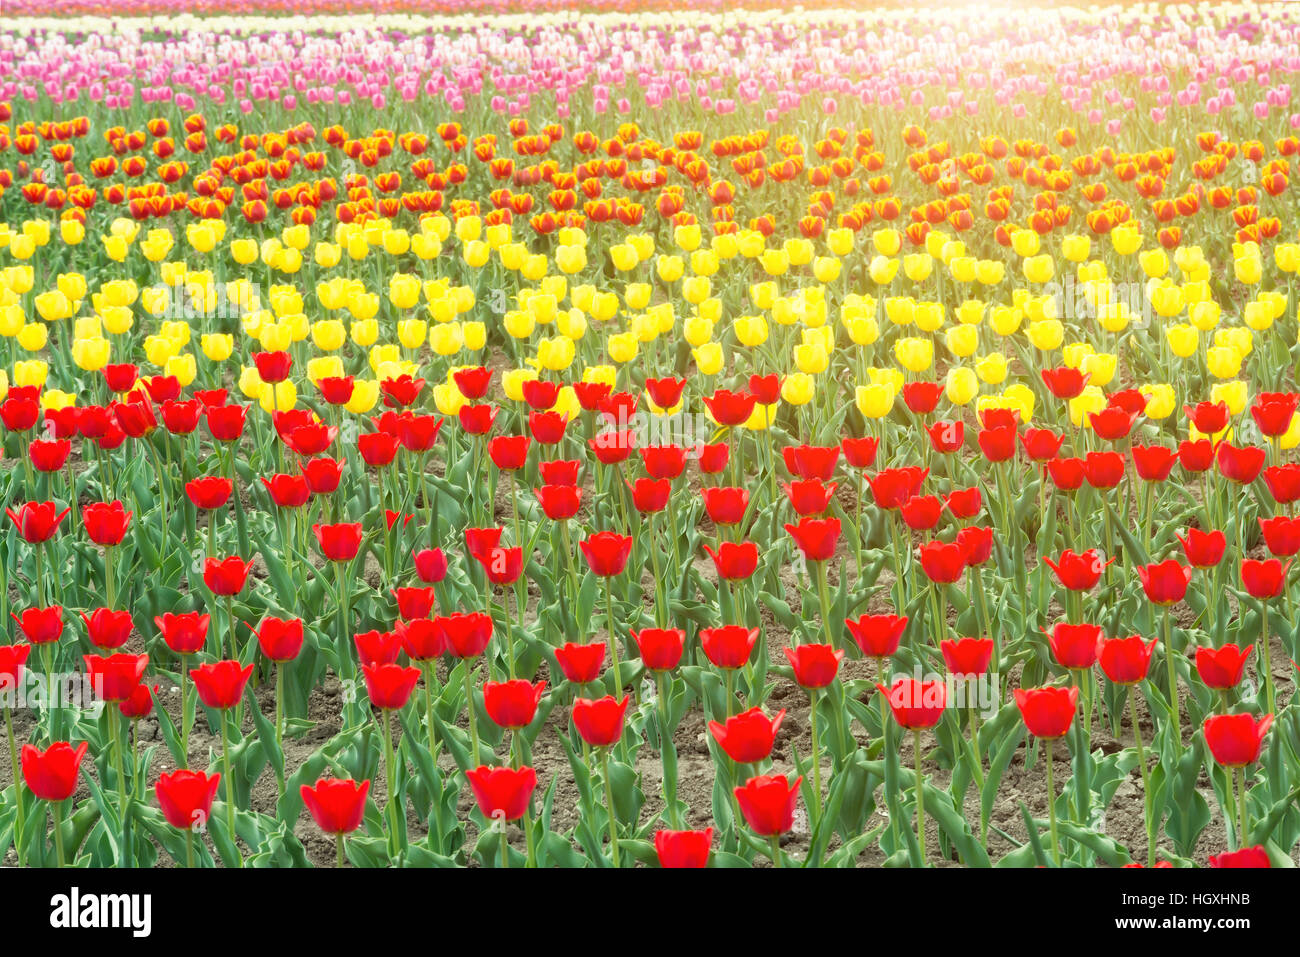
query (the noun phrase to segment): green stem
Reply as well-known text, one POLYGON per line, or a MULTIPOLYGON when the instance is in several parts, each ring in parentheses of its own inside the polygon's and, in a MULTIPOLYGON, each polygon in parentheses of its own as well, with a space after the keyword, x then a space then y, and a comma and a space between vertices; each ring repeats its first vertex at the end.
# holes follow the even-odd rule
POLYGON ((19 866, 24 866, 21 837, 25 829, 25 802, 22 791, 23 786, 13 728, 12 708, 6 707, 5 712, 6 727, 11 763, 11 775, 14 787, 16 810, 16 827, 14 844, 19 866))
POLYGON ((1133 729, 1141 774, 1143 782, 1144 826, 1147 836, 1147 867, 1153 867, 1155 860, 1155 843, 1151 817, 1149 778, 1145 750, 1139 723, 1136 688, 1129 689, 1129 700, 1133 729))
POLYGON ((1045 746, 1046 758, 1047 797, 1048 803, 1051 846, 1055 866, 1060 868, 1060 856, 1055 801, 1053 743, 1049 740, 1044 742, 1045 746))
POLYGON ((1181 725, 1180 710, 1177 692, 1177 679, 1174 652, 1172 644, 1171 611, 1166 608, 1163 618, 1164 643, 1167 667, 1167 679, 1170 711, 1173 724, 1177 750, 1181 751, 1181 725))
POLYGON ((479 740, 477 732, 472 683, 470 674, 471 668, 470 662, 467 658, 464 663, 464 670, 463 674, 469 730, 471 739, 473 764, 476 768, 481 764, 479 740))
POLYGON ((617 835, 617 820, 613 792, 612 782, 609 771, 609 747, 601 748, 602 774, 605 787, 612 859, 613 867, 617 869, 620 865, 620 856, 617 835))
POLYGON ((222 712, 221 726, 222 730, 223 760, 225 775, 225 791, 227 814, 227 823, 231 845, 235 853, 236 867, 241 869, 243 865, 242 857, 238 849, 235 822, 235 809, 234 780, 230 755, 229 733, 228 722, 229 714, 228 709, 222 712))
POLYGON ((54 824, 54 838, 56 862, 56 867, 63 867, 65 863, 64 845, 62 831, 63 816, 62 801, 51 802, 51 807, 54 824))
POLYGON ((615 686, 613 694, 617 697, 622 691, 623 685, 621 677, 619 646, 619 639, 616 631, 609 576, 604 576, 603 581, 608 624, 608 629, 615 686))
POLYGON ((915 791, 917 818, 917 836, 922 868, 926 866, 925 816, 923 786, 921 737, 919 729, 914 729, 915 791))

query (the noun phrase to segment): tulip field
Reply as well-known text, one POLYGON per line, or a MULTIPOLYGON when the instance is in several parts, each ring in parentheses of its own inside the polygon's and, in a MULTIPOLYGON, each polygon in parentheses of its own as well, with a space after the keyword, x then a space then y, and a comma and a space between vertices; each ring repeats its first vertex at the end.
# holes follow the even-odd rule
POLYGON ((1300 5, 1255 2, 1094 6, 931 4, 746 8, 634 0, 506 5, 470 0, 263 2, 8 0, 0 17, 0 705, 0 856, 21 867, 1290 867, 1300 860, 1300 621, 1299 208, 1289 175, 1300 162, 1300 5))

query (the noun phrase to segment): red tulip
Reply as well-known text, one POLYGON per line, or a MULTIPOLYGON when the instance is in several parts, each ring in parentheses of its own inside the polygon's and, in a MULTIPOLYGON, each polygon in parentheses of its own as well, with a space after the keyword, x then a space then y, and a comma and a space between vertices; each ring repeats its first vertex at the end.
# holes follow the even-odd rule
POLYGON ((921 415, 932 413, 944 391, 944 384, 935 382, 912 382, 904 384, 901 391, 905 403, 911 412, 921 415))
POLYGON ((940 680, 925 682, 901 675, 890 688, 879 682, 875 686, 885 696, 897 723, 904 729, 921 730, 935 727, 942 718, 947 703, 946 684, 940 680))
POLYGON ((1203 647, 1196 648, 1195 661, 1198 674, 1207 687, 1218 690, 1228 690, 1236 687, 1241 681, 1245 667, 1254 649, 1253 643, 1242 650, 1236 643, 1226 643, 1218 649, 1203 647))
POLYGON ((793 474, 806 481, 827 482, 833 477, 840 453, 840 446, 821 447, 804 444, 788 447, 782 451, 788 467, 793 474))
POLYGON ((880 508, 891 510, 900 508, 904 502, 918 493, 930 470, 917 467, 905 467, 883 470, 868 480, 875 502, 880 508))
POLYGON ((369 778, 359 783, 352 779, 322 778, 313 785, 300 785, 300 795, 305 806, 318 827, 326 834, 341 835, 350 833, 358 829, 363 822, 366 800, 371 784, 369 778))
POLYGON ((71 451, 71 442, 67 439, 57 440, 33 440, 28 447, 28 454, 33 466, 37 471, 45 473, 54 473, 63 468, 66 463, 71 451))
POLYGON ((167 613, 155 619, 155 623, 169 649, 174 653, 180 655, 194 654, 202 650, 206 642, 210 616, 193 612, 179 614, 167 613))
POLYGON ((1262 473, 1265 483, 1277 503, 1285 505, 1292 504, 1300 499, 1300 464, 1292 463, 1265 468, 1262 473))
POLYGON ((208 427, 213 439, 220 442, 235 442, 241 438, 246 421, 247 407, 238 405, 228 405, 216 407, 209 407, 204 411, 208 427))
POLYGON ((492 619, 484 612, 456 613, 446 616, 439 616, 433 619, 441 629, 447 644, 447 652, 456 658, 465 659, 477 657, 483 653, 492 637, 493 629, 492 619))
POLYGON ((1099 412, 1090 413, 1087 420, 1095 434, 1104 440, 1115 441, 1128 437, 1137 416, 1117 406, 1109 406, 1099 412))
POLYGON ((1217 763, 1227 768, 1242 768, 1258 760, 1266 733, 1273 723, 1273 714, 1265 715, 1257 721, 1252 714, 1237 714, 1215 715, 1205 719, 1203 726, 1207 746, 1217 763))
POLYGON ((1225 478, 1242 485, 1250 484, 1258 477, 1264 465, 1266 454, 1265 449, 1254 446, 1238 448, 1225 441, 1218 445, 1216 457, 1219 471, 1225 478))
POLYGON ((377 431, 360 434, 357 439, 358 450, 364 462, 369 466, 377 468, 386 467, 393 462, 400 447, 400 441, 398 437, 384 431, 377 431))
POLYGON ((708 828, 702 831, 683 830, 677 831, 660 829, 656 831, 654 837, 654 845, 661 868, 703 868, 707 866, 710 852, 713 829, 708 828))
POLYGON ((246 666, 235 660, 224 660, 202 665, 189 673, 201 700, 206 707, 219 710, 229 709, 237 705, 243 696, 245 688, 254 668, 253 663, 246 666))
POLYGON ((1092 488, 1103 490, 1115 488, 1123 478, 1125 473, 1125 460, 1120 453, 1112 451, 1106 452, 1088 452, 1085 457, 1083 467, 1085 479, 1092 488))
POLYGON ((963 551, 966 567, 975 567, 981 565, 991 557, 993 544, 993 528, 972 526, 961 529, 957 534, 956 543, 963 551))
POLYGON ((252 563, 246 562, 237 556, 233 556, 223 559, 205 558, 203 577, 205 585, 217 596, 233 596, 239 594, 245 586, 247 575, 252 563))
POLYGON ((994 649, 993 639, 988 638, 964 637, 959 639, 946 639, 940 642, 940 649, 948 669, 954 675, 962 677, 977 677, 986 673, 990 665, 994 649))
POLYGON ((262 653, 270 660, 276 662, 285 662, 294 660, 301 650, 304 640, 304 624, 301 618, 287 619, 265 616, 256 630, 256 636, 262 653))
POLYGON ((280 351, 271 352, 255 352, 252 357, 259 376, 263 382, 271 384, 279 383, 288 379, 293 363, 292 357, 288 352, 280 351))
POLYGON ((619 701, 609 694, 599 699, 593 700, 581 698, 576 699, 572 708, 572 720, 581 737, 593 747, 601 747, 610 746, 618 742, 622 736, 625 713, 630 699, 626 695, 619 701))
POLYGON ((686 385, 686 380, 671 377, 659 378, 646 377, 645 386, 647 394, 656 407, 665 410, 669 410, 675 408, 681 400, 682 394, 686 385))
POLYGON ((674 444, 642 447, 640 453, 648 476, 652 479, 672 480, 677 478, 684 472, 686 461, 686 450, 674 444))
POLYGON ((355 378, 351 376, 327 376, 317 380, 316 385, 326 403, 333 406, 343 406, 350 402, 355 390, 355 378))
POLYGON ((24 432, 33 428, 40 419, 40 407, 37 399, 11 395, 0 404, 0 420, 8 432, 24 432))
POLYGON ((1260 519, 1259 524, 1267 547, 1272 556, 1287 557, 1296 555, 1300 550, 1300 519, 1293 519, 1282 515, 1269 519, 1260 519))
POLYGON ((362 528, 360 522, 327 525, 315 524, 312 528, 322 555, 329 561, 343 562, 353 560, 359 551, 362 539, 362 528))
POLYGON ((489 581, 496 585, 509 585, 517 581, 523 572, 524 562, 522 547, 505 547, 497 546, 487 551, 474 554, 474 558, 480 562, 489 581))
POLYGON ((703 401, 711 415, 719 425, 731 427, 741 426, 750 418, 757 401, 754 395, 743 392, 735 392, 725 389, 718 389, 710 396, 703 397, 703 401))
POLYGON ((483 682, 484 707, 493 722, 503 728, 522 728, 531 724, 536 714, 538 705, 546 687, 546 681, 540 681, 535 685, 524 678, 501 682, 483 682))
POLYGON ((520 819, 527 813, 531 797, 537 785, 536 771, 530 767, 515 768, 481 766, 465 773, 482 814, 488 819, 510 821, 520 819))
POLYGON ((1082 487, 1085 477, 1085 460, 1078 458, 1068 457, 1051 460, 1047 464, 1047 470, 1055 486, 1062 491, 1075 491, 1082 487))
POLYGON ((1275 598, 1281 595, 1286 585, 1287 572, 1291 562, 1284 564, 1278 559, 1257 560, 1245 559, 1241 563, 1241 576, 1244 587, 1251 596, 1262 600, 1275 598))
POLYGON ((1116 684, 1125 685, 1138 683, 1146 678, 1156 640, 1152 639, 1149 643, 1144 643, 1139 636, 1134 635, 1126 638, 1100 638, 1097 645, 1097 656, 1099 664, 1109 680, 1116 684))
POLYGON ((458 412, 458 419, 461 426, 469 435, 483 435, 491 430, 499 410, 496 406, 489 404, 470 404, 462 407, 458 412))
POLYGON ((739 524, 744 518, 749 504, 749 493, 746 489, 716 486, 718 487, 706 487, 701 490, 706 513, 716 526, 727 526, 739 524))
POLYGON ((363 664, 362 669, 368 696, 372 705, 377 708, 388 711, 401 709, 406 705, 420 676, 420 669, 413 667, 405 667, 395 664, 363 664))
POLYGON ((581 506, 582 488, 568 485, 547 485, 534 490, 538 502, 547 518, 557 522, 571 518, 577 514, 581 506))
POLYGON ((982 494, 978 486, 953 490, 944 498, 944 505, 954 517, 960 520, 967 520, 975 517, 983 507, 982 494))
POLYGON ((87 628, 88 637, 93 645, 99 648, 109 650, 121 647, 131 636, 134 626, 131 614, 126 611, 114 611, 107 608, 97 608, 89 615, 82 613, 81 617, 87 628))
POLYGON ((220 477, 205 477, 192 480, 186 483, 186 493, 196 508, 206 510, 214 510, 226 504, 229 499, 233 489, 231 481, 220 477))
POLYGON ((879 439, 875 437, 851 438, 846 437, 841 442, 841 448, 844 454, 846 462, 852 467, 865 470, 871 468, 874 463, 878 451, 879 439))
POLYGON ((920 563, 925 574, 935 584, 951 584, 960 580, 966 567, 966 553, 960 544, 931 541, 922 544, 919 549, 920 563))
POLYGON ((648 671, 671 671, 677 667, 684 652, 685 631, 680 629, 660 628, 647 628, 630 632, 636 642, 643 665, 648 671))
POLYGON ((594 682, 600 678, 604 664, 606 645, 602 642, 587 644, 578 644, 570 642, 555 649, 556 659, 567 680, 577 684, 586 684, 594 682))
POLYGON ((300 470, 309 489, 314 495, 326 495, 334 493, 341 483, 345 460, 332 458, 327 456, 320 456, 300 464, 300 470))
POLYGON ((636 446, 636 433, 631 430, 617 431, 613 429, 599 433, 594 439, 589 440, 589 444, 599 462, 604 465, 616 465, 627 460, 636 446))
POLYGON ((915 531, 930 531, 937 525, 942 514, 943 504, 938 497, 930 495, 918 495, 911 498, 901 506, 900 514, 908 528, 915 531))
POLYGON ((1210 436, 1216 435, 1227 428, 1231 416, 1226 402, 1219 402, 1202 402, 1193 407, 1184 405, 1184 412, 1188 418, 1199 432, 1210 436))
POLYGON ((793 828, 794 813, 798 802, 800 786, 803 778, 798 776, 792 784, 784 775, 759 775, 748 780, 745 785, 734 789, 735 796, 741 812, 750 828, 761 837, 775 837, 793 828))
POLYGON ((1165 482, 1171 473, 1173 466, 1178 460, 1178 454, 1175 450, 1159 445, 1142 446, 1133 444, 1131 451, 1136 473, 1142 480, 1154 482, 1165 482))
POLYGON ((542 481, 545 485, 574 487, 578 485, 579 471, 581 463, 577 460, 551 460, 538 463, 538 468, 542 481))
POLYGON ((83 657, 92 686, 100 699, 107 702, 120 702, 126 700, 140 682, 149 662, 148 654, 138 655, 120 653, 107 656, 87 655, 83 657))
POLYGON ((415 378, 408 374, 404 374, 394 378, 382 379, 380 383, 380 388, 386 406, 406 408, 414 404, 425 384, 425 380, 421 378, 415 378))
POLYGON ((1174 559, 1169 559, 1162 562, 1141 566, 1137 566, 1136 570, 1148 599, 1157 605, 1171 605, 1183 600, 1193 571, 1190 567, 1184 567, 1174 559))
POLYGON ((1180 465, 1184 470, 1195 473, 1206 472, 1214 463, 1215 444, 1207 438, 1193 441, 1187 440, 1180 442, 1178 450, 1180 465))
POLYGON ((896 653, 909 620, 906 616, 898 616, 890 614, 863 615, 858 620, 846 619, 845 624, 864 656, 880 659, 891 657, 896 653))
POLYGON ((552 409, 558 401, 561 388, 561 384, 540 379, 533 379, 523 382, 521 391, 524 400, 532 409, 544 411, 552 409))
POLYGON ((1034 428, 1028 428, 1020 437, 1021 444, 1028 458, 1036 462, 1045 462, 1055 458, 1064 442, 1064 435, 1055 433, 1048 429, 1034 428))
POLYGON ((19 643, 11 645, 0 645, 0 700, 12 700, 9 696, 13 695, 22 685, 23 674, 32 646, 26 643, 19 643))
POLYGON ((407 622, 399 621, 395 623, 394 631, 410 660, 421 662, 432 662, 447 652, 447 641, 442 628, 433 620, 426 618, 418 618, 407 622))
POLYGON ((469 367, 456 370, 452 375, 458 389, 465 398, 474 401, 482 398, 486 395, 493 374, 491 369, 480 366, 478 367, 469 367))
POLYGON ((396 664, 402 650, 401 637, 395 632, 383 632, 375 630, 354 634, 353 638, 358 661, 364 665, 396 664))
POLYGON ((699 442, 695 446, 693 452, 699 469, 702 474, 715 475, 722 473, 728 467, 730 452, 730 447, 726 442, 710 443, 699 442))
POLYGON ((829 686, 834 680, 844 653, 827 644, 804 644, 792 647, 784 647, 783 651, 793 670, 796 682, 804 689, 817 689, 829 686))
POLYGON ((54 502, 35 503, 27 501, 16 510, 7 507, 6 512, 21 538, 29 544, 41 544, 53 537, 61 521, 70 511, 70 507, 59 512, 54 502))
POLYGON ((1192 528, 1188 530, 1187 538, 1177 536, 1182 545, 1189 564, 1195 568, 1208 568, 1217 566, 1222 559, 1226 549, 1226 537, 1222 531, 1214 530, 1207 532, 1192 528))
POLYGON ((725 723, 710 721, 708 725, 710 733, 730 759, 739 764, 751 764, 765 760, 770 756, 776 735, 786 713, 784 709, 769 719, 758 706, 728 718, 725 723))
POLYGON ((754 542, 722 542, 716 552, 706 544, 704 549, 712 559, 719 577, 726 580, 746 580, 752 576, 758 563, 758 548, 754 542))
POLYGON ((1063 367, 1055 369, 1045 369, 1041 371, 1042 380, 1056 398, 1066 400, 1073 399, 1081 394, 1086 386, 1089 378, 1088 374, 1082 373, 1077 369, 1069 367, 1063 367))
POLYGON ((311 496, 311 490, 306 479, 302 475, 276 474, 269 479, 263 477, 261 481, 276 506, 283 508, 297 508, 307 504, 311 496))
POLYGON ((529 428, 534 439, 542 445, 557 445, 563 440, 569 420, 567 416, 556 412, 540 412, 533 410, 529 415, 529 428))
POLYGON ((939 420, 927 427, 926 432, 935 451, 941 454, 948 454, 959 451, 964 446, 965 428, 964 423, 960 420, 939 420))
POLYGON ((413 552, 413 561, 417 575, 422 582, 431 585, 437 584, 445 578, 448 567, 447 560, 441 548, 429 548, 413 552))
POLYGON ((1226 851, 1209 857, 1209 866, 1213 868, 1268 868, 1272 866, 1267 851, 1262 844, 1230 852, 1226 851))
POLYGON ((1262 434, 1269 437, 1277 437, 1287 433, 1300 401, 1300 394, 1292 393, 1263 392, 1258 394, 1251 408, 1251 413, 1262 434))
POLYGON ((672 490, 671 481, 666 478, 661 479, 639 478, 633 483, 626 483, 631 491, 633 505, 636 510, 643 514, 648 514, 660 512, 666 508, 672 490))
POLYGON ((49 644, 59 641, 64 631, 63 609, 60 605, 44 608, 31 608, 24 610, 20 616, 11 613, 11 617, 18 625, 24 636, 30 643, 38 645, 49 644))
POLYGON ((802 552, 806 561, 825 561, 833 558, 841 529, 841 524, 839 518, 817 519, 804 517, 797 525, 785 524, 785 528, 802 552))
POLYGON ((1067 733, 1074 719, 1079 691, 1077 687, 1064 688, 1052 686, 1030 689, 1014 689, 1014 698, 1025 725, 1031 735, 1045 739, 1054 739, 1062 737, 1067 733))
POLYGON ((1058 664, 1069 670, 1091 669, 1096 660, 1098 642, 1102 639, 1102 630, 1100 626, 1088 624, 1071 624, 1062 622, 1055 625, 1048 637, 1050 651, 1058 664))
POLYGON ((836 483, 825 483, 818 479, 797 480, 791 484, 781 483, 794 512, 801 516, 818 516, 828 510, 837 487, 836 483))
POLYGON ((135 687, 129 696, 118 705, 120 712, 127 718, 133 721, 141 719, 152 713, 159 686, 155 684, 152 688, 147 684, 142 682, 135 687))
POLYGON ((988 462, 996 463, 1009 460, 1015 455, 1017 436, 1017 431, 1013 426, 991 429, 981 429, 976 437, 981 450, 988 462))
POLYGON ((717 627, 701 629, 699 635, 701 645, 708 660, 716 667, 728 670, 739 669, 748 663, 759 634, 758 628, 749 629, 742 625, 725 625, 717 627))
POLYGON ((780 400, 782 382, 781 377, 775 374, 764 375, 750 374, 748 381, 748 389, 756 398, 757 404, 764 405, 774 405, 780 400))
POLYGON ((488 452, 492 461, 497 468, 504 471, 515 471, 525 467, 531 442, 530 436, 496 436, 488 442, 488 452))
POLYGON ((221 775, 182 769, 160 775, 155 787, 155 794, 164 818, 174 827, 183 831, 197 827, 204 827, 210 818, 211 808, 219 786, 221 775))
POLYGON ((580 542, 580 547, 591 569, 597 576, 608 577, 621 574, 626 567, 633 543, 632 538, 612 531, 601 531, 580 542))
POLYGON ((74 748, 67 742, 55 742, 43 751, 30 744, 23 745, 21 756, 21 770, 25 784, 38 799, 54 802, 64 801, 75 792, 81 763, 87 751, 88 743, 82 742, 74 748))

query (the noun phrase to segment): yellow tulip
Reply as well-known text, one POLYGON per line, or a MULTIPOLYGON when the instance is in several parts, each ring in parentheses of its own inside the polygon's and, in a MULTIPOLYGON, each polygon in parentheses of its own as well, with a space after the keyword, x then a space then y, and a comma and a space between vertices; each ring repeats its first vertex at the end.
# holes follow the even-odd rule
POLYGON ((910 372, 917 373, 923 372, 931 366, 933 359, 933 345, 930 340, 917 337, 904 337, 896 341, 894 345, 895 358, 902 367, 910 372))
POLYGON ((962 367, 953 367, 948 370, 945 382, 945 394, 949 401, 956 405, 964 405, 972 401, 979 393, 979 381, 975 372, 968 368, 962 367))
POLYGON ((895 390, 888 385, 876 383, 866 385, 858 385, 855 390, 855 403, 859 411, 865 418, 872 419, 884 418, 892 409, 895 398, 895 390))

